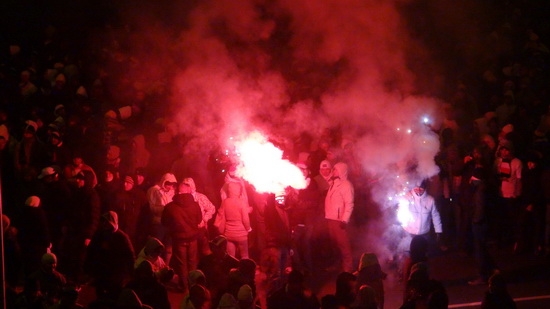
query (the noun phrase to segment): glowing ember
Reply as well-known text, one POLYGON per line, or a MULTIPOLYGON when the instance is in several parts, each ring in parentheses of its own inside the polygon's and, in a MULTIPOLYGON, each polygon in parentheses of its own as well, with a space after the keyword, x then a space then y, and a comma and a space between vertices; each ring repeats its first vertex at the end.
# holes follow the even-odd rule
POLYGON ((257 191, 261 193, 278 193, 283 192, 286 187, 292 187, 296 189, 302 189, 307 186, 307 182, 300 169, 289 161, 282 158, 284 152, 277 148, 258 132, 254 132, 243 139, 235 142, 236 152, 240 155, 236 173, 254 186, 257 191))

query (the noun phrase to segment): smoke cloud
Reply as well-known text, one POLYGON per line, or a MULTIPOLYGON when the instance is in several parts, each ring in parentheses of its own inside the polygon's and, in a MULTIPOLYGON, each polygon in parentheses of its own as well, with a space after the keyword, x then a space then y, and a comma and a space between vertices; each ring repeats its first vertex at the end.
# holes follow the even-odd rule
MULTIPOLYGON (((357 0, 309 1, 305 0, 243 1, 218 0, 190 2, 186 7, 171 6, 162 13, 142 6, 127 11, 139 22, 134 31, 135 40, 131 40, 132 54, 140 63, 133 72, 134 79, 167 81, 171 92, 169 103, 172 119, 180 133, 194 137, 195 152, 207 151, 228 141, 229 137, 245 135, 253 131, 260 131, 271 139, 286 140, 289 144, 304 131, 318 137, 325 128, 337 127, 341 129, 345 139, 353 143, 353 155, 362 173, 372 180, 372 198, 382 207, 387 203, 388 197, 398 192, 401 186, 435 175, 439 171, 433 159, 439 148, 438 136, 429 129, 440 121, 440 100, 429 95, 437 92, 426 78, 441 74, 444 70, 429 57, 434 56, 408 27, 403 10, 409 4, 405 1, 357 0), (412 72, 411 58, 418 63, 426 63, 433 72, 412 72), (423 120, 424 116, 429 118, 429 125, 423 120), (164 18, 151 16, 161 14, 164 18)), ((438 14, 452 11, 442 3, 432 8, 438 14)), ((374 224, 369 229, 378 229, 374 224)))

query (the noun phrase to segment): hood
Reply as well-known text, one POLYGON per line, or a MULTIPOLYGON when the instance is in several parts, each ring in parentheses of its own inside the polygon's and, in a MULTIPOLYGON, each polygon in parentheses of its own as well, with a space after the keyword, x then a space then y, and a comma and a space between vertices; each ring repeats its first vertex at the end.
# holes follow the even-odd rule
POLYGON ((173 203, 174 202, 179 205, 181 205, 185 207, 189 207, 195 204, 197 204, 196 203, 192 194, 186 193, 182 193, 184 194, 176 194, 173 199, 173 203))
POLYGON ((227 186, 228 197, 240 197, 242 193, 242 187, 240 183, 233 182, 229 182, 231 183, 228 183, 228 188, 227 186))
POLYGON ((167 173, 162 176, 160 182, 159 180, 159 185, 160 187, 164 187, 164 183, 167 182, 173 182, 177 183, 177 180, 174 174, 170 173, 167 173))
POLYGON ((154 237, 149 237, 146 242, 145 247, 144 245, 144 250, 146 254, 154 251, 159 248, 162 248, 164 251, 164 246, 162 242, 158 239, 154 237))
POLYGON ((114 231, 118 230, 118 216, 116 212, 112 211, 108 211, 102 215, 102 220, 106 220, 114 229, 114 231))
POLYGON ((203 272, 201 270, 197 269, 190 271, 188 276, 189 286, 192 286, 196 284, 202 277, 202 280, 205 280, 205 276, 203 272))
POLYGON ((37 196, 31 196, 27 198, 25 202, 25 205, 31 207, 39 207, 41 202, 39 197, 37 196))
POLYGON ((196 192, 196 186, 194 181, 192 177, 191 179, 190 177, 188 178, 184 178, 182 182, 190 187, 192 192, 196 192))
POLYGON ((221 298, 219 304, 217 308, 222 309, 239 309, 238 304, 236 300, 232 294, 228 293, 224 293, 221 298))
POLYGON ((348 168, 347 164, 343 163, 344 162, 339 162, 334 165, 334 170, 335 168, 338 172, 340 179, 345 180, 349 179, 348 178, 348 168))
POLYGON ((372 253, 363 253, 361 257, 358 269, 360 271, 364 268, 371 266, 378 265, 379 265, 379 262, 377 257, 376 254, 372 253))

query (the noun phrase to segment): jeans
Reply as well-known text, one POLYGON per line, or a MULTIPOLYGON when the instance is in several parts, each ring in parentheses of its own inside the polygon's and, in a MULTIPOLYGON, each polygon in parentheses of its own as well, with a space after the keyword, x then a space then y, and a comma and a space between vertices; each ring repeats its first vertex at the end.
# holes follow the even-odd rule
POLYGON ((241 240, 234 240, 228 239, 227 246, 227 253, 231 255, 232 256, 237 258, 237 250, 238 248, 239 255, 239 259, 247 259, 249 258, 248 247, 248 241, 247 239, 241 240))
POLYGON ((187 277, 190 271, 196 269, 198 264, 198 249, 197 240, 185 240, 173 238, 172 241, 172 247, 173 251, 171 260, 170 261, 170 265, 178 276, 179 283, 185 291, 188 287, 187 277))

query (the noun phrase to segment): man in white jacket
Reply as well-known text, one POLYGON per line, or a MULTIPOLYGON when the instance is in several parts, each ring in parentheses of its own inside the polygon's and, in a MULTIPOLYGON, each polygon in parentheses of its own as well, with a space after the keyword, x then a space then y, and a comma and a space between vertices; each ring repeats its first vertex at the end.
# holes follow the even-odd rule
POLYGON ((413 236, 419 235, 427 237, 431 229, 431 224, 433 224, 435 232, 438 237, 442 232, 442 225, 439 213, 435 204, 433 197, 427 194, 426 189, 426 181, 423 181, 422 183, 411 190, 406 197, 409 205, 405 205, 406 209, 409 213, 409 220, 402 223, 404 230, 413 236))
POLYGON ((342 271, 353 271, 353 262, 350 242, 347 230, 349 221, 354 207, 354 187, 347 178, 348 174, 348 166, 344 163, 340 162, 335 164, 333 170, 332 182, 331 183, 325 199, 325 216, 330 236, 336 243, 342 258, 342 271))

